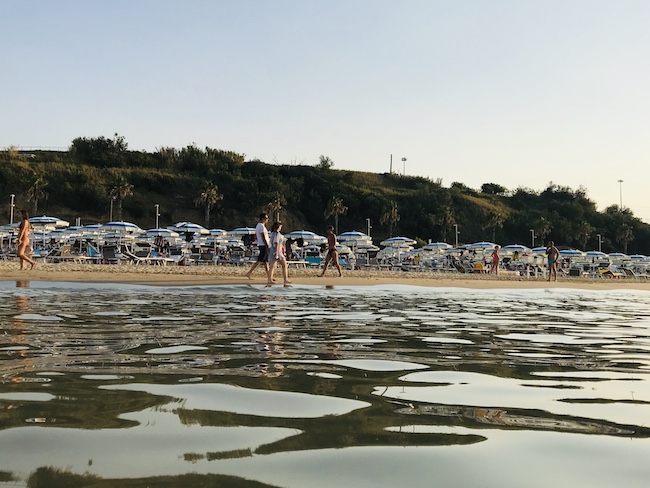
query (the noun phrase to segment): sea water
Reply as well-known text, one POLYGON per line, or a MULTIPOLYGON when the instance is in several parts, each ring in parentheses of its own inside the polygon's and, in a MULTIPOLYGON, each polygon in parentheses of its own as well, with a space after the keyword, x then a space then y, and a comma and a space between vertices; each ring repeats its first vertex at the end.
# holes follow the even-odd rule
POLYGON ((0 486, 57 486, 65 476, 111 480, 116 487, 128 478, 133 486, 155 486, 163 481, 185 487, 208 485, 274 487, 548 487, 646 487, 650 476, 650 293, 640 291, 530 290, 478 290, 401 286, 333 287, 193 286, 179 287, 29 282, 0 282, 0 486))

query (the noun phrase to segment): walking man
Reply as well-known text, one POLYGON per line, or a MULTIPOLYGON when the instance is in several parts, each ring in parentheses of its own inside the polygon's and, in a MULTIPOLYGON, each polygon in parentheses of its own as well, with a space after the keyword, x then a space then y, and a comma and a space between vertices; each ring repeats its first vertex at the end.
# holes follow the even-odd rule
POLYGON ((337 244, 337 238, 334 232, 334 227, 330 225, 326 228, 328 243, 328 248, 325 261, 323 272, 318 276, 323 277, 331 261, 337 269, 340 277, 342 273, 338 258, 338 252, 336 248, 337 244))
POLYGON ((261 264, 264 264, 268 281, 271 281, 269 264, 268 260, 269 240, 268 231, 266 227, 266 224, 268 220, 268 214, 262 213, 259 218, 259 222, 256 226, 256 239, 259 251, 259 254, 256 262, 252 266, 246 275, 248 279, 252 279, 252 274, 257 267, 261 264))

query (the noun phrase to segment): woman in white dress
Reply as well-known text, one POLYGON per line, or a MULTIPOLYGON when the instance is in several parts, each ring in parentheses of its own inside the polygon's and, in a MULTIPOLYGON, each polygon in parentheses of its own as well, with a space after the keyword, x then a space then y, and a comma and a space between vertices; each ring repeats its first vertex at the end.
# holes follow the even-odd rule
POLYGON ((285 240, 284 236, 280 233, 282 226, 281 222, 274 222, 271 229, 270 242, 269 261, 270 265, 268 285, 273 285, 274 273, 278 261, 282 267, 284 283, 284 287, 289 287, 291 283, 288 278, 288 266, 285 254, 284 244, 285 240))

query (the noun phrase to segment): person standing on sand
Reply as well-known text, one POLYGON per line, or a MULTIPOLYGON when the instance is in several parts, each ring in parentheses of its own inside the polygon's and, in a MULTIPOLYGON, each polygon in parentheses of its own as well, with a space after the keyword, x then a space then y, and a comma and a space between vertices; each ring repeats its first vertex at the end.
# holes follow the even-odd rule
POLYGON ((21 222, 18 229, 19 229, 17 249, 17 255, 20 260, 20 269, 25 270, 25 262, 30 263, 32 270, 36 263, 30 258, 27 250, 29 245, 29 233, 31 229, 28 212, 25 210, 21 210, 21 222))
POLYGON ((558 262, 560 254, 558 249, 555 246, 553 241, 549 241, 546 251, 548 262, 549 270, 549 274, 548 281, 551 281, 551 277, 553 276, 555 281, 557 281, 557 270, 558 262))
POLYGON ((271 281, 270 271, 268 258, 269 240, 268 232, 266 228, 266 223, 268 220, 268 214, 262 213, 259 218, 259 222, 256 226, 256 236, 259 252, 258 258, 246 275, 248 279, 252 279, 252 274, 257 267, 261 264, 264 264, 268 280, 271 281))
POLYGON ((492 258, 491 262, 490 273, 493 273, 498 275, 498 270, 499 266, 500 258, 499 252, 500 246, 496 245, 492 253, 491 258, 492 258))
POLYGON ((271 231, 269 257, 270 267, 268 285, 272 285, 274 282, 274 273, 277 263, 280 262, 283 272, 284 287, 291 287, 291 282, 288 278, 288 267, 284 245, 285 239, 281 232, 282 225, 281 222, 274 222, 271 231))
POLYGON ((342 276, 341 266, 340 266, 338 258, 338 252, 336 248, 337 244, 337 238, 334 232, 334 227, 330 225, 326 228, 328 243, 328 248, 325 261, 324 268, 322 272, 318 277, 323 277, 327 269, 330 262, 332 262, 337 269, 340 277, 342 276))

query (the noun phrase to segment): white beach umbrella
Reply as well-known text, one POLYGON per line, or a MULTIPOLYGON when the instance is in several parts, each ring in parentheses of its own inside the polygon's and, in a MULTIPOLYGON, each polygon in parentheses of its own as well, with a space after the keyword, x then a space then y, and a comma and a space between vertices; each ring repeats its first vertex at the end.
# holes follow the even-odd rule
POLYGON ((102 224, 100 230, 103 232, 108 232, 112 231, 117 233, 130 234, 141 234, 145 231, 135 224, 130 222, 119 221, 115 221, 102 224))
POLYGON ((613 253, 609 253, 609 258, 613 260, 623 260, 630 259, 630 258, 627 254, 619 252, 615 252, 613 253))
POLYGON ((211 229, 210 228, 209 233, 211 236, 223 236, 227 234, 227 231, 223 229, 211 229))
POLYGON ((305 240, 309 240, 307 239, 318 237, 316 236, 318 235, 311 231, 303 230, 296 230, 285 234, 286 239, 287 238, 297 239, 302 238, 305 240))
POLYGON ((153 229, 148 229, 145 233, 146 238, 162 236, 160 237, 179 237, 179 233, 175 231, 169 229, 161 228, 157 228, 153 229))
POLYGON ((380 245, 390 247, 407 247, 412 245, 416 243, 416 240, 406 237, 398 236, 396 237, 392 237, 381 242, 380 241, 380 245))
POLYGON ((573 258, 584 257, 585 255, 586 254, 582 251, 574 249, 563 249, 565 250, 560 250, 560 255, 563 257, 568 257, 573 258))
POLYGON ((536 247, 531 250, 534 254, 546 254, 546 247, 540 246, 541 247, 536 247))
POLYGON ((45 216, 38 217, 33 217, 28 219, 30 223, 34 226, 48 227, 53 228, 62 228, 69 227, 69 222, 55 217, 45 216))
POLYGON ((648 258, 648 256, 640 254, 634 254, 629 256, 630 259, 633 260, 640 261, 649 259, 648 258))
POLYGON ((472 250, 485 249, 493 249, 495 248, 497 244, 490 242, 484 241, 479 242, 473 243, 468 245, 467 248, 472 250))
POLYGON ((442 251, 447 249, 451 249, 453 247, 449 244, 444 242, 432 242, 434 243, 429 243, 422 247, 421 250, 428 251, 442 251))
POLYGON ((600 251, 595 250, 585 251, 585 257, 590 258, 594 258, 599 259, 603 258, 603 259, 608 257, 608 254, 605 253, 600 251))
POLYGON ((201 235, 209 235, 210 231, 201 225, 190 222, 179 222, 175 224, 167 227, 170 230, 180 233, 191 233, 201 235))
POLYGON ((505 253, 512 253, 517 252, 521 254, 526 253, 530 253, 532 250, 528 247, 524 245, 518 244, 512 244, 510 245, 502 246, 501 251, 505 253))
POLYGON ((233 236, 240 236, 251 235, 256 233, 255 228, 247 227, 241 227, 228 231, 228 235, 233 236))

